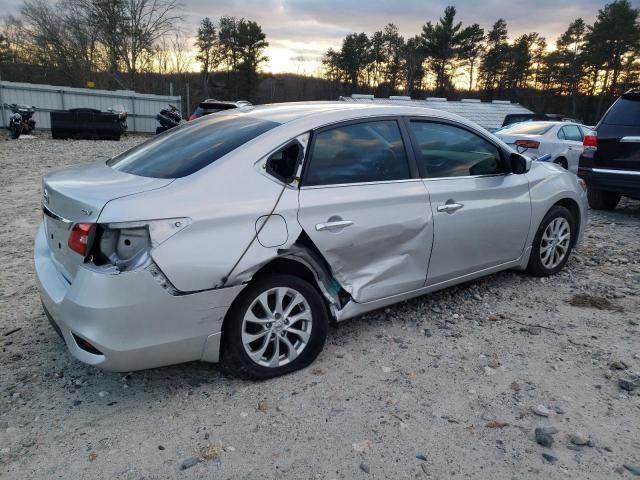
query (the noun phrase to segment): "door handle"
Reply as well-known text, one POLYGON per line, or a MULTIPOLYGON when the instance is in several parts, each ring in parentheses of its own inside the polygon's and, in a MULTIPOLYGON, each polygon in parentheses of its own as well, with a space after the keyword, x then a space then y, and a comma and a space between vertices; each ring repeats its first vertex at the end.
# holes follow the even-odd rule
POLYGON ((640 143, 640 136, 624 136, 626 137, 622 137, 620 140, 621 143, 640 143))
POLYGON ((322 223, 318 223, 315 227, 316 231, 328 231, 341 229, 350 226, 355 222, 348 220, 341 220, 339 221, 331 221, 322 223))
POLYGON ((452 213, 464 207, 464 205, 460 203, 446 203, 446 204, 438 206, 436 211, 441 212, 452 213))

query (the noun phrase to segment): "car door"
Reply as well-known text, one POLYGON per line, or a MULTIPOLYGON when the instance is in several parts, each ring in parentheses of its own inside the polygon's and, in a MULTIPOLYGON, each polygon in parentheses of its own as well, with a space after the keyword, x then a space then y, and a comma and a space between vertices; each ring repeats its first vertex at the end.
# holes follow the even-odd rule
POLYGON ((520 259, 523 253, 529 230, 531 213, 529 187, 526 175, 516 175, 508 172, 504 155, 499 147, 480 134, 462 125, 418 119, 410 119, 408 126, 421 175, 430 197, 434 222, 434 237, 426 284, 433 285, 520 259))
POLYGON ((366 302, 421 288, 424 284, 433 234, 433 224, 428 195, 405 142, 401 125, 397 119, 384 117, 335 125, 314 132, 304 168, 299 197, 299 223, 330 265, 334 277, 356 302, 366 302))
POLYGON ((562 127, 558 133, 558 137, 561 138, 566 145, 566 155, 568 167, 568 170, 573 173, 577 173, 579 158, 583 150, 583 133, 579 126, 574 124, 570 124, 562 127))

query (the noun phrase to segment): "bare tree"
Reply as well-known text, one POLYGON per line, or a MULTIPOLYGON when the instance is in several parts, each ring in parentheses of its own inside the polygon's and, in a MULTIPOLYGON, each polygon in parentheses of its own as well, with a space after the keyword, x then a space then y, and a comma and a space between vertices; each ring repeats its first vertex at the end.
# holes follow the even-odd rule
POLYGON ((175 33, 173 37, 170 40, 173 72, 180 75, 188 72, 191 68, 193 61, 193 59, 188 49, 189 40, 183 33, 175 33))
POLYGON ((57 69, 68 79, 71 84, 84 85, 90 78, 95 65, 97 33, 95 29, 88 20, 81 0, 62 0, 54 4, 41 0, 25 0, 21 12, 24 23, 23 33, 30 43, 34 62, 41 65, 50 65, 57 69))
POLYGON ((182 19, 180 11, 181 4, 180 0, 91 0, 93 22, 99 30, 100 39, 108 52, 110 68, 115 74, 121 64, 129 77, 129 87, 135 89, 138 74, 153 54, 155 44, 163 37, 176 31, 178 26, 182 19))

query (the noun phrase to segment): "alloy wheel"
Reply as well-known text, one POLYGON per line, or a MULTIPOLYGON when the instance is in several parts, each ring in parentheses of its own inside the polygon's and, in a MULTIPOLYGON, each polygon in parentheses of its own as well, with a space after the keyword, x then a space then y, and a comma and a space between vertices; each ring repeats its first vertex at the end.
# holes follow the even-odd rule
POLYGON ((564 259, 568 252, 571 239, 571 227, 568 221, 562 217, 557 217, 549 223, 544 232, 541 239, 540 250, 540 259, 543 266, 550 270, 556 268, 564 259))
POLYGON ((263 292, 253 300, 244 315, 242 323, 242 341, 246 354, 256 363, 265 367, 275 368, 283 366, 293 361, 300 355, 307 345, 311 336, 312 322, 312 313, 307 299, 295 289, 287 287, 276 287, 263 292))

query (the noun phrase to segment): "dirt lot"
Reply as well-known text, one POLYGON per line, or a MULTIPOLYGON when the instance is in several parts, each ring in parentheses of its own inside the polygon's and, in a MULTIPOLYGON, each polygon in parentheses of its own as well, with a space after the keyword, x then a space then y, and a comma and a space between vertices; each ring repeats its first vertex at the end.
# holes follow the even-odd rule
POLYGON ((122 151, 140 141, 140 137, 117 142, 59 141, 38 137, 16 141, 0 141, 0 258, 3 265, 0 284, 0 478, 114 478, 131 479, 194 478, 300 479, 375 478, 607 479, 640 476, 640 386, 630 393, 618 383, 640 371, 640 202, 625 201, 614 213, 592 212, 585 240, 561 275, 540 280, 515 272, 503 273, 394 306, 332 327, 325 350, 310 369, 260 384, 226 379, 212 365, 196 363, 128 374, 106 373, 84 365, 72 358, 42 314, 32 268, 32 242, 40 216, 39 177, 50 169, 122 151), (549 448, 536 443, 536 427, 554 427, 537 433, 541 443, 555 441, 549 448))

